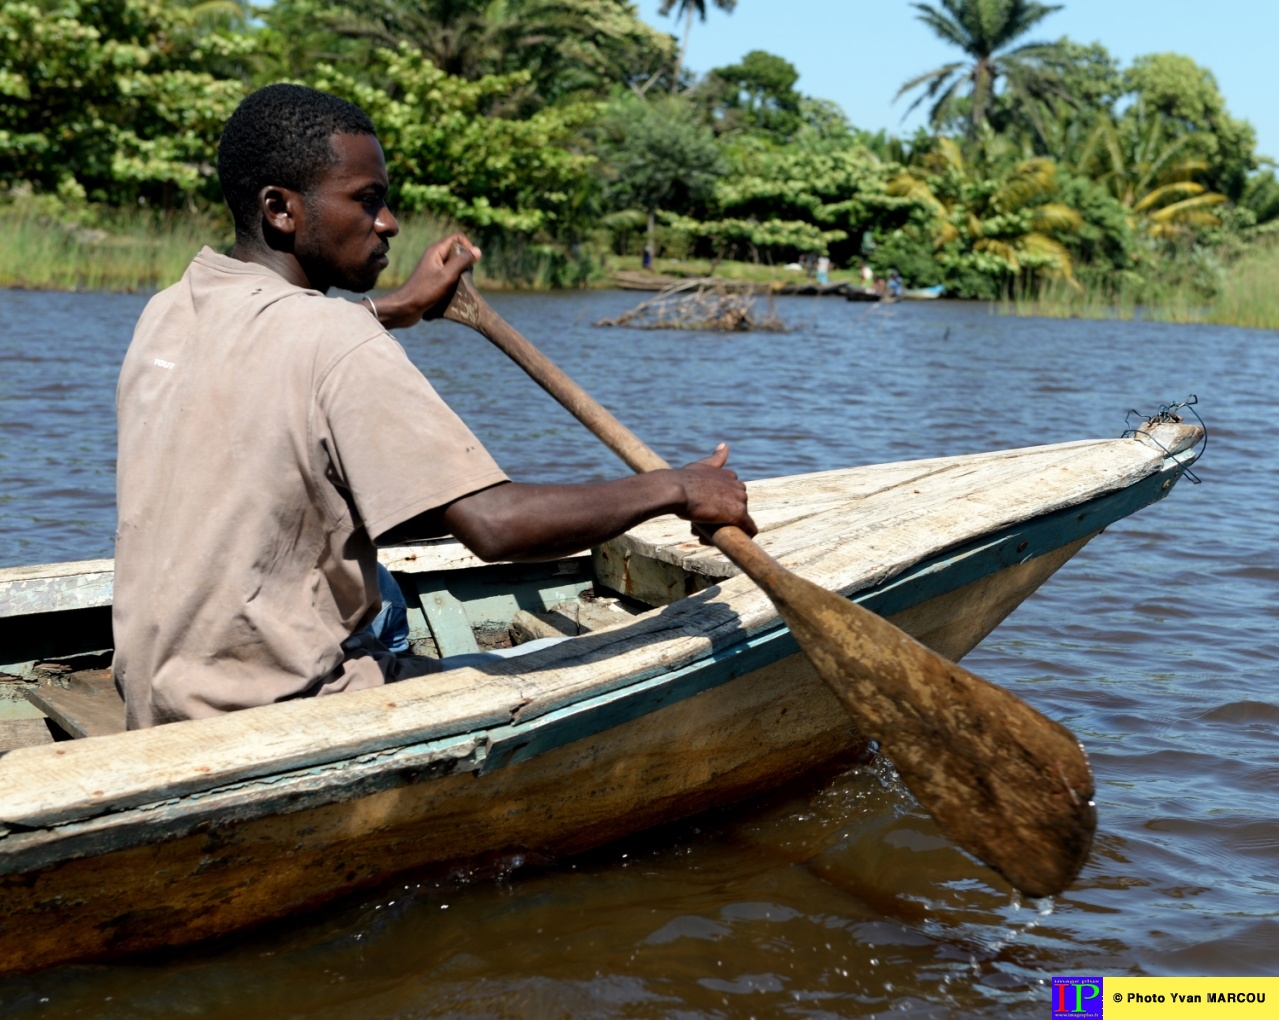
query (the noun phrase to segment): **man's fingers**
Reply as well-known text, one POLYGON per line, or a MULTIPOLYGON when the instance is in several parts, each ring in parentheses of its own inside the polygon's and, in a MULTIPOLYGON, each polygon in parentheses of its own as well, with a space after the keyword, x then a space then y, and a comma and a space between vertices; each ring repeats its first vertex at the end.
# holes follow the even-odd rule
POLYGON ((720 442, 716 447, 714 451, 709 457, 704 459, 701 463, 714 468, 722 468, 727 461, 729 453, 729 448, 727 443, 720 442))
MULTIPOLYGON (((707 457, 686 465, 690 468, 717 469, 723 469, 729 455, 729 444, 720 442, 716 447, 713 453, 707 457)), ((734 472, 728 472, 733 478, 737 477, 734 472)))
POLYGON ((468 237, 461 233, 457 233, 437 242, 437 247, 443 249, 443 261, 448 262, 455 258, 462 258, 467 260, 467 266, 472 265, 480 259, 482 253, 480 248, 472 243, 468 237))

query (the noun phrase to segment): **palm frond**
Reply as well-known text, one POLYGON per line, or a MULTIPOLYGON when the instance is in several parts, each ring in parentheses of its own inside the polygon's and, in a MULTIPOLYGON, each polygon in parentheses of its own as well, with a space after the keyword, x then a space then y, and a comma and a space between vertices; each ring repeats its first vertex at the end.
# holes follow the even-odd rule
MULTIPOLYGON (((1187 218, 1193 214, 1203 213, 1209 208, 1227 201, 1227 196, 1217 193, 1207 193, 1198 195, 1163 207, 1150 215, 1149 219, 1158 224, 1187 222, 1187 218)), ((1215 221, 1219 223, 1218 217, 1207 214, 1215 221)))
POLYGON ((1084 219, 1077 210, 1060 203, 1047 203, 1035 208, 1031 220, 1032 229, 1037 232, 1056 231, 1076 231, 1083 225, 1084 219))
MULTIPOLYGON (((932 82, 938 79, 943 79, 963 69, 965 65, 961 62, 955 62, 916 76, 903 84, 893 98, 894 102, 909 91, 927 82, 932 82)), ((925 96, 921 96, 911 108, 920 103, 925 96)))
POLYGON ((1073 280, 1073 262, 1069 252, 1061 243, 1052 238, 1040 233, 1034 232, 1026 235, 1021 239, 1020 250, 1025 255, 1047 260, 1053 269, 1069 280, 1073 280))
POLYGON ((1002 35, 1002 42, 1007 42, 1027 32, 1050 14, 1062 9, 1062 5, 1051 5, 1033 2, 1027 3, 1022 0, 1011 0, 1006 5, 1000 4, 1006 10, 1004 27, 1002 35))
POLYGON ((1206 185, 1191 181, 1176 181, 1165 185, 1154 188, 1131 206, 1134 212, 1143 213, 1162 207, 1169 203, 1200 195, 1207 191, 1206 185))
POLYGON ((931 210, 937 215, 944 216, 946 209, 927 182, 911 173, 903 172, 889 181, 886 190, 889 195, 914 199, 931 210))
POLYGON ((1002 212, 1011 212, 1037 202, 1051 194, 1056 188, 1056 164, 1049 158, 1037 157, 1021 163, 995 193, 991 199, 993 207, 1002 212))
POLYGON ((1020 272, 1021 265, 1016 248, 1011 244, 1003 240, 991 238, 984 238, 977 241, 974 245, 974 249, 995 256, 1004 260, 1013 272, 1020 272))
POLYGON ((951 222, 947 220, 940 224, 934 238, 934 246, 939 249, 960 238, 960 230, 951 222))
POLYGON ((937 140, 935 151, 943 168, 954 170, 962 174, 966 172, 965 162, 962 150, 954 138, 942 137, 937 140))
MULTIPOLYGON (((950 17, 927 4, 914 2, 911 6, 918 12, 917 19, 925 23, 942 39, 955 45, 968 53, 971 40, 962 23, 952 16, 950 17)), ((943 0, 943 6, 950 7, 943 0)))
POLYGON ((951 84, 932 105, 929 112, 929 122, 935 127, 939 127, 951 109, 954 102, 956 94, 963 82, 963 78, 957 78, 951 84))

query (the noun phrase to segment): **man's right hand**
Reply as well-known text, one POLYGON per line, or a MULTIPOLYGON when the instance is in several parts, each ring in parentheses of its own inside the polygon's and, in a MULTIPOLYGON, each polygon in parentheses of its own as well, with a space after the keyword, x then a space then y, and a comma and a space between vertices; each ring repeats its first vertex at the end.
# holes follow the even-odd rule
POLYGON ((686 505, 683 511, 676 511, 677 515, 695 524, 693 531, 703 544, 709 544, 707 538, 696 525, 717 526, 731 525, 739 528, 752 538, 758 531, 747 510, 747 490, 734 471, 725 468, 729 453, 728 444, 720 443, 709 457, 692 463, 677 471, 684 489, 686 505))
POLYGON ((419 320, 438 318, 443 312, 461 275, 479 260, 482 252, 465 235, 457 233, 436 242, 427 248, 411 275, 403 286, 377 299, 378 320, 388 328, 400 328, 415 325, 419 320))

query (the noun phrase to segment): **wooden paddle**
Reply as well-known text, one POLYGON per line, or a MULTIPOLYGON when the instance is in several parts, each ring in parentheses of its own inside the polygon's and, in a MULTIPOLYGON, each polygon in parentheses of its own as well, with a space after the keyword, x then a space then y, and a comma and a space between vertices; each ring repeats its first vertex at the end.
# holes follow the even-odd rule
MULTIPOLYGON (((832 688, 864 734, 877 740, 913 794, 954 842, 1002 874, 1014 887, 1031 896, 1053 896, 1073 882, 1088 855, 1096 823, 1093 780, 1085 752, 1070 731, 1039 713, 1013 694, 978 677, 928 649, 879 616, 788 571, 736 527, 722 527, 708 533, 711 541, 764 591, 823 680, 832 688)), ((469 271, 462 279, 443 317, 472 327, 500 348, 636 472, 665 469, 669 466, 497 314, 476 291, 469 271)))

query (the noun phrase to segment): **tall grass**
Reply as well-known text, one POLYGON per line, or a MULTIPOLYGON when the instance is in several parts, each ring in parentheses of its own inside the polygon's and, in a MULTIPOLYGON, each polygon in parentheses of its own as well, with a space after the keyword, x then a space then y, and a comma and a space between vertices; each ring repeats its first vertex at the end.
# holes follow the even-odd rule
POLYGON ((1237 262, 1227 276, 1220 293, 1213 307, 1211 322, 1268 329, 1279 329, 1279 245, 1272 244, 1268 248, 1257 251, 1237 262))
POLYGON ((107 221, 92 227, 63 223, 33 210, 10 207, 0 210, 0 286, 40 289, 140 291, 162 287, 178 280, 197 251, 206 244, 225 251, 232 240, 228 225, 193 215, 158 216, 140 213, 107 221))
MULTIPOLYGON (((36 289, 136 291, 160 289, 178 280, 195 254, 205 245, 229 253, 234 239, 229 218, 192 214, 114 213, 90 226, 63 222, 38 206, 0 205, 0 286, 36 289)), ((584 285, 600 273, 595 262, 585 254, 575 256, 555 246, 494 237, 482 240, 484 255, 475 275, 489 288, 516 287, 542 289, 584 285)), ((390 263, 378 283, 381 289, 396 288, 407 280, 426 246, 457 229, 446 222, 425 215, 401 218, 399 234, 391 243, 390 263)))
POLYGON ((1046 280, 1036 287, 1015 293, 996 306, 1001 313, 1029 317, 1104 319, 1135 319, 1179 323, 1210 323, 1279 330, 1279 244, 1256 247, 1225 270, 1215 294, 1209 295, 1189 282, 1143 281, 1139 289, 1127 283, 1112 286, 1101 283, 1078 287, 1061 280, 1046 280))
MULTIPOLYGON (((516 288, 540 290, 583 286, 602 276, 598 263, 585 251, 571 252, 558 245, 543 244, 494 232, 470 235, 481 248, 483 255, 475 270, 477 282, 490 289, 516 288)), ((390 261, 379 280, 379 289, 397 288, 406 281, 425 249, 432 243, 459 230, 455 224, 425 214, 399 218, 400 232, 391 242, 390 261)))

